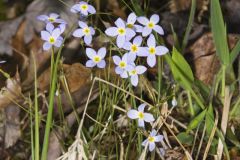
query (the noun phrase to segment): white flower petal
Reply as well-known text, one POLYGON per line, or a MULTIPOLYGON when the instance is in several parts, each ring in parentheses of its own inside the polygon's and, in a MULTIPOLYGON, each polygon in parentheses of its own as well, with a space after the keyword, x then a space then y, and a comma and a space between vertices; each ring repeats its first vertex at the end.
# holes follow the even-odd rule
POLYGON ((142 32, 142 36, 145 37, 149 35, 152 31, 153 30, 147 27, 144 27, 142 32))
POLYGON ((155 142, 159 142, 163 140, 163 136, 161 135, 156 135, 158 136, 154 136, 155 140, 155 142))
POLYGON ((152 114, 148 113, 144 113, 144 121, 149 122, 153 122, 155 120, 152 114))
POLYGON ((164 31, 163 31, 162 27, 158 26, 160 25, 154 25, 156 26, 152 29, 155 31, 159 34, 162 35, 164 35, 164 31))
POLYGON ((144 102, 143 104, 139 105, 138 110, 140 112, 144 112, 144 109, 146 105, 144 102))
POLYGON ((144 128, 145 127, 144 122, 144 120, 140 119, 138 119, 138 126, 144 128))
POLYGON ((155 149, 155 145, 156 146, 154 142, 149 142, 149 151, 151 152, 155 149))
POLYGON ((127 19, 127 23, 130 24, 134 24, 135 23, 137 18, 136 14, 132 12, 131 15, 130 13, 127 19))
POLYGON ((156 55, 164 55, 168 53, 169 51, 166 47, 162 46, 157 46, 156 49, 156 55))
POLYGON ((118 35, 117 28, 118 27, 110 27, 106 29, 105 32, 108 36, 114 37, 118 35))
POLYGON ((132 109, 133 110, 129 110, 127 113, 127 116, 131 119, 137 119, 138 117, 138 113, 140 113, 136 110, 132 109))
POLYGON ((125 28, 125 22, 120 18, 119 18, 115 21, 115 25, 119 28, 125 28))
POLYGON ((147 45, 150 47, 155 47, 156 46, 156 42, 155 38, 153 34, 151 34, 148 39, 147 41, 147 45))
POLYGON ((117 46, 120 48, 122 48, 124 44, 126 39, 125 36, 122 36, 118 35, 117 38, 117 46))
POLYGON ((148 25, 147 24, 149 21, 147 18, 142 16, 143 17, 138 17, 137 20, 140 24, 144 25, 148 25))
POLYGON ((90 67, 91 68, 95 66, 97 64, 92 60, 88 60, 86 63, 86 67, 90 67))
POLYGON ((93 57, 96 56, 96 51, 91 48, 87 48, 86 51, 86 55, 91 59, 95 58, 93 57))
POLYGON ((156 137, 157 131, 154 129, 152 129, 151 133, 150 131, 150 136, 154 137, 155 135, 156 137))
POLYGON ((155 14, 153 14, 150 19, 150 21, 154 22, 154 24, 157 24, 159 21, 160 20, 159 15, 155 14))

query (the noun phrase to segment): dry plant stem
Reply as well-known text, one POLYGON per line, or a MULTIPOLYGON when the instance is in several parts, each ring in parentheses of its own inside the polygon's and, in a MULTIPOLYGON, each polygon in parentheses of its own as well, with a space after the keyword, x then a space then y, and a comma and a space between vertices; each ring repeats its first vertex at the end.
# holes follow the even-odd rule
POLYGON ((204 152, 203 159, 204 160, 206 159, 211 145, 212 143, 212 141, 216 132, 218 121, 219 116, 218 118, 218 113, 215 109, 216 115, 216 116, 213 128, 210 135, 206 148, 204 152))
MULTIPOLYGON (((225 88, 225 92, 223 111, 221 125, 221 129, 224 136, 225 136, 227 127, 228 119, 229 112, 231 99, 232 97, 232 93, 230 93, 230 89, 229 86, 226 86, 225 88)), ((218 147, 217 149, 217 153, 218 159, 221 159, 223 151, 223 144, 220 138, 219 139, 218 147)))
POLYGON ((199 126, 198 126, 196 131, 195 134, 193 145, 193 146, 191 150, 191 154, 192 156, 195 148, 195 146, 198 136, 199 126))
POLYGON ((195 160, 199 160, 198 159, 200 152, 203 142, 205 136, 206 130, 206 125, 204 125, 204 127, 201 139, 199 145, 196 157, 195 156, 195 160))

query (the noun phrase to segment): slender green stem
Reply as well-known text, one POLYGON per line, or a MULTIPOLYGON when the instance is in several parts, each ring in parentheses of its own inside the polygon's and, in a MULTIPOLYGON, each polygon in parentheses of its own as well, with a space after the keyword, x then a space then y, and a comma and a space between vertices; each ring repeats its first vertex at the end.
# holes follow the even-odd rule
POLYGON ((39 160, 40 159, 39 154, 39 115, 38 102, 38 98, 37 83, 37 73, 36 64, 36 60, 37 59, 33 58, 34 66, 34 88, 35 86, 34 91, 34 102, 35 118, 35 160, 39 160))
POLYGON ((162 57, 158 56, 158 98, 157 103, 160 103, 161 90, 162 78, 162 57))
POLYGON ((190 92, 191 91, 187 91, 188 100, 189 104, 190 112, 191 116, 194 116, 195 115, 192 103, 192 98, 190 92))
POLYGON ((221 83, 222 81, 221 86, 221 96, 224 102, 225 91, 225 87, 226 83, 225 85, 226 73, 226 67, 224 64, 222 67, 222 79, 221 83))

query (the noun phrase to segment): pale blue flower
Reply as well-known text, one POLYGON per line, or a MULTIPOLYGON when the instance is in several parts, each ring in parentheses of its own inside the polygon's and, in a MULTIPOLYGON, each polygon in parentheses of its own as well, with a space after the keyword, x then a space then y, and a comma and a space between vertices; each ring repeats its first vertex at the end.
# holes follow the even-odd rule
POLYGON ((146 52, 140 53, 139 52, 138 56, 143 56, 147 57, 147 62, 150 67, 154 67, 156 63, 156 56, 159 56, 164 55, 170 51, 165 47, 163 46, 156 46, 156 42, 155 38, 152 33, 148 38, 147 43, 148 47, 144 49, 146 50, 146 52))
POLYGON ((133 11, 130 15, 129 13, 129 17, 128 15, 126 26, 129 28, 133 29, 137 32, 142 32, 143 27, 137 24, 135 24, 137 20, 137 17, 135 13, 133 11))
POLYGON ((115 37, 117 36, 116 42, 118 47, 121 48, 122 48, 125 42, 128 41, 136 35, 135 31, 133 29, 129 28, 127 28, 125 22, 120 18, 119 18, 115 21, 115 25, 118 27, 111 27, 107 28, 105 32, 108 36, 115 37))
POLYGON ((85 16, 87 16, 90 12, 90 14, 94 14, 96 13, 96 9, 91 5, 86 2, 82 1, 76 4, 71 7, 71 12, 75 13, 79 13, 85 16))
POLYGON ((66 24, 66 23, 63 19, 57 18, 60 16, 58 14, 54 13, 50 13, 48 17, 48 15, 41 15, 37 17, 38 20, 43 21, 46 23, 53 23, 66 24))
POLYGON ((63 38, 59 35, 61 35, 61 30, 58 28, 56 28, 51 31, 52 32, 46 31, 41 31, 41 38, 47 42, 44 42, 43 47, 44 50, 49 50, 52 46, 59 47, 60 47, 63 42, 63 38))
POLYGON ((117 65, 116 69, 115 67, 115 72, 121 76, 123 78, 127 78, 128 76, 128 71, 132 70, 133 66, 135 66, 134 61, 136 59, 130 59, 132 58, 127 55, 129 54, 124 54, 122 58, 121 58, 118 56, 113 56, 113 60, 116 66, 117 65))
POLYGON ((155 120, 152 114, 144 112, 144 109, 146 105, 145 103, 143 104, 141 104, 138 108, 138 110, 132 109, 127 112, 127 116, 131 119, 138 119, 138 126, 143 128, 145 127, 144 122, 144 121, 149 123, 154 121, 155 120))
POLYGON ((88 45, 90 45, 92 41, 92 37, 95 33, 95 29, 94 31, 93 27, 89 27, 86 23, 79 21, 79 26, 81 27, 77 29, 73 32, 73 36, 76 37, 80 37, 78 38, 84 37, 84 42, 88 45))
POLYGON ((106 63, 104 59, 106 55, 106 49, 107 48, 103 47, 99 49, 98 52, 97 52, 91 48, 87 48, 86 50, 86 54, 88 58, 89 58, 91 59, 86 62, 86 67, 90 67, 91 68, 95 66, 97 66, 99 68, 105 68, 106 64, 106 63))
POLYGON ((142 31, 142 36, 146 37, 147 36, 152 33, 152 30, 156 31, 158 34, 163 35, 164 35, 164 32, 161 26, 157 25, 157 23, 158 23, 160 19, 158 15, 156 14, 155 14, 151 16, 150 20, 145 17, 141 16, 143 17, 138 17, 137 19, 140 24, 144 25, 144 27, 142 31))
POLYGON ((157 136, 157 131, 154 129, 153 129, 147 139, 143 141, 142 145, 144 146, 148 145, 149 147, 149 151, 151 152, 155 149, 156 145, 155 143, 158 142, 163 141, 163 136, 158 134, 157 136))
POLYGON ((55 28, 53 24, 52 23, 48 23, 46 26, 46 30, 50 33, 52 33, 54 29, 59 28, 60 30, 61 35, 65 30, 66 28, 66 24, 60 24, 55 28))
POLYGON ((129 57, 133 58, 131 59, 136 59, 136 57, 139 53, 141 55, 145 53, 146 51, 144 47, 141 47, 142 41, 143 40, 141 36, 138 36, 133 39, 133 43, 129 42, 125 42, 125 44, 123 46, 124 49, 129 51, 129 57))
POLYGON ((144 74, 143 73, 148 69, 144 66, 140 65, 138 66, 134 66, 133 69, 131 69, 128 73, 131 78, 130 77, 131 83, 132 85, 136 87, 138 84, 138 80, 139 82, 138 78, 139 80, 138 75, 144 74))

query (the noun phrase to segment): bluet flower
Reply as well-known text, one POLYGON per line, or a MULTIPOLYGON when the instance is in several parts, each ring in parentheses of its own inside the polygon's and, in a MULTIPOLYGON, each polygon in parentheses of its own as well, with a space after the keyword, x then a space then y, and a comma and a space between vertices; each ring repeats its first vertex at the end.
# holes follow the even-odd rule
POLYGON ((137 24, 135 24, 137 20, 137 17, 135 13, 133 11, 130 15, 129 13, 129 17, 128 15, 126 26, 129 28, 133 29, 137 32, 142 32, 143 27, 137 24))
POLYGON ((63 42, 63 38, 59 35, 61 35, 61 30, 58 28, 56 28, 51 31, 53 32, 45 31, 41 31, 41 38, 47 42, 44 42, 43 47, 44 50, 49 50, 52 46, 59 47, 60 47, 63 42))
POLYGON ((143 104, 141 104, 138 108, 138 110, 132 109, 127 112, 127 116, 132 119, 138 119, 138 125, 139 127, 143 127, 143 128, 145 127, 144 122, 145 120, 145 122, 149 122, 149 123, 154 121, 155 120, 152 114, 144 112, 144 109, 146 105, 145 103, 143 104))
POLYGON ((91 67, 91 68, 95 66, 97 66, 99 68, 105 68, 106 64, 105 60, 104 59, 106 55, 106 49, 107 48, 103 47, 99 49, 98 52, 97 52, 91 48, 87 48, 86 50, 86 54, 88 58, 89 58, 91 59, 87 61, 86 64, 87 67, 91 67))
POLYGON ((95 29, 94 31, 93 27, 89 27, 86 23, 79 21, 79 26, 81 27, 77 29, 73 32, 73 36, 76 37, 84 37, 84 42, 88 45, 90 45, 92 41, 92 37, 95 33, 95 29))
POLYGON ((120 18, 119 18, 115 21, 115 25, 118 27, 111 27, 107 28, 105 32, 108 36, 115 37, 117 36, 116 42, 117 40, 117 46, 120 48, 122 48, 125 42, 129 40, 136 35, 136 34, 133 29, 127 28, 125 22, 120 18))
POLYGON ((134 66, 133 69, 131 69, 128 73, 131 78, 129 79, 131 79, 131 83, 133 86, 137 86, 138 84, 138 80, 139 82, 138 78, 139 80, 138 75, 144 74, 143 73, 148 69, 144 66, 138 65, 140 66, 134 66))
POLYGON ((90 5, 86 2, 82 1, 72 6, 70 11, 74 13, 80 13, 85 16, 87 16, 90 12, 90 14, 94 14, 96 13, 96 9, 91 5, 90 5))
POLYGON ((66 23, 63 19, 57 18, 60 16, 58 14, 54 13, 50 13, 48 17, 48 15, 41 15, 37 17, 38 20, 43 21, 46 23, 55 23, 66 24, 66 23))
POLYGON ((158 23, 160 19, 158 15, 156 14, 152 15, 152 17, 151 15, 150 20, 147 18, 142 16, 142 17, 137 18, 138 22, 143 25, 145 26, 142 31, 142 36, 146 37, 147 36, 152 33, 152 30, 156 31, 158 34, 163 35, 164 33, 164 32, 161 26, 157 25, 157 23, 158 23))
MULTIPOLYGON (((52 33, 55 28, 54 25, 52 23, 48 23, 46 26, 46 30, 50 33, 52 33)), ((59 24, 56 28, 59 28, 60 30, 61 35, 65 30, 66 26, 66 24, 59 24)))
POLYGON ((155 149, 156 145, 155 143, 158 142, 163 141, 163 136, 161 135, 157 135, 157 131, 154 129, 153 129, 147 139, 143 141, 142 145, 145 146, 148 144, 149 148, 150 153, 151 152, 155 149))
POLYGON ((156 41, 153 35, 154 34, 151 34, 148 39, 147 42, 148 47, 146 48, 146 52, 140 53, 137 55, 142 56, 146 56, 147 58, 147 62, 150 67, 154 67, 156 63, 156 56, 160 56, 165 54, 169 51, 166 47, 162 46, 156 46, 156 41))

